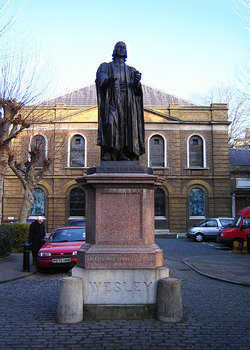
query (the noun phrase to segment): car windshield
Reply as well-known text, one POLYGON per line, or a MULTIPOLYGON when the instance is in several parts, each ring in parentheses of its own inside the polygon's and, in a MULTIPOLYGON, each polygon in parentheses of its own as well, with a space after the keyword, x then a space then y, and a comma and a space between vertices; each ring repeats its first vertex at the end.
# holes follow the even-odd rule
POLYGON ((204 220, 202 221, 196 225, 198 226, 196 227, 204 227, 207 221, 208 220, 204 220))
POLYGON ((76 221, 72 221, 70 224, 70 226, 83 226, 87 223, 86 222, 85 220, 74 220, 76 221))
POLYGON ((225 219, 220 219, 221 223, 222 226, 224 227, 228 226, 227 227, 232 225, 234 221, 234 219, 229 219, 223 218, 225 219))
POLYGON ((232 227, 239 227, 240 225, 241 220, 241 216, 237 216, 231 226, 232 227))
POLYGON ((65 228, 55 229, 51 234, 48 239, 49 244, 50 243, 57 242, 67 242, 80 241, 84 241, 85 239, 85 228, 81 227, 78 228, 65 228))

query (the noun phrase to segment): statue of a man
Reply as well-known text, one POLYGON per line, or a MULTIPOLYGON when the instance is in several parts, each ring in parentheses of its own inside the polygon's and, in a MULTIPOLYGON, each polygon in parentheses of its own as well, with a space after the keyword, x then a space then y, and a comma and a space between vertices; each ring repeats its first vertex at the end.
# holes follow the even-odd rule
POLYGON ((98 69, 96 76, 96 81, 98 108, 98 135, 97 144, 101 146, 101 160, 106 161, 131 161, 138 160, 140 155, 145 154, 145 136, 143 106, 143 98, 142 87, 140 82, 141 78, 141 74, 135 69, 125 64, 127 56, 126 46, 124 42, 118 42, 115 46, 113 53, 113 61, 108 63, 102 63, 98 69))

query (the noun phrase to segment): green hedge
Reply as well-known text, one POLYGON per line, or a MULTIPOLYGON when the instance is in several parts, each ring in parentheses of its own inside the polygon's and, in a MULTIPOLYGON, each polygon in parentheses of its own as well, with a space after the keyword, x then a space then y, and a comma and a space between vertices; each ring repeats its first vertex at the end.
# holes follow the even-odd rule
POLYGON ((9 254, 13 245, 14 239, 14 228, 12 225, 8 224, 1 224, 0 227, 0 256, 5 256, 9 254))
POLYGON ((17 252, 22 252, 24 243, 28 242, 30 224, 1 224, 0 227, 0 256, 5 256, 12 251, 17 252))
POLYGON ((22 251, 24 243, 28 242, 29 235, 29 231, 30 225, 28 224, 12 224, 13 228, 14 228, 13 245, 14 250, 18 251, 22 251))

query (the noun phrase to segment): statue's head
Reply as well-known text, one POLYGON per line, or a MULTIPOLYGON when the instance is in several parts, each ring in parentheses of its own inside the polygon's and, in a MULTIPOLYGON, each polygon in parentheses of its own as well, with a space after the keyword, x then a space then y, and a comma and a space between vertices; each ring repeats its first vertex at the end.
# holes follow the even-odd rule
POLYGON ((117 42, 114 48, 112 56, 114 60, 117 57, 123 57, 126 61, 127 56, 127 52, 126 45, 124 42, 121 41, 117 42))

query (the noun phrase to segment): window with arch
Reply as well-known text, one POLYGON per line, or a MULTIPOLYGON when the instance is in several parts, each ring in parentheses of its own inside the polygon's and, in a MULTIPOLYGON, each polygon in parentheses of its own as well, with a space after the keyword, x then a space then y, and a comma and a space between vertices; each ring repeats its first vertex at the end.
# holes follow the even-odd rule
POLYGON ((162 189, 158 188, 154 191, 154 215, 157 216, 164 216, 165 218, 165 193, 162 189))
POLYGON ((162 136, 158 135, 155 135, 151 137, 149 143, 149 166, 152 167, 164 167, 165 165, 164 156, 164 140, 162 136))
POLYGON ((200 136, 196 135, 193 135, 195 136, 190 137, 188 145, 189 147, 189 167, 204 167, 204 156, 203 151, 204 147, 203 140, 200 136))
POLYGON ((34 202, 30 211, 30 216, 45 216, 45 192, 40 188, 35 188, 33 192, 34 200, 34 202))
POLYGON ((43 165, 44 160, 46 156, 46 141, 43 135, 36 135, 32 138, 31 142, 30 151, 33 152, 38 152, 38 158, 34 165, 37 167, 42 167, 43 165))
POLYGON ((85 140, 83 136, 79 135, 74 135, 70 143, 70 167, 84 167, 85 165, 85 140))
POLYGON ((85 216, 85 192, 80 188, 75 188, 70 191, 70 216, 81 216, 79 217, 85 216))
POLYGON ((189 216, 192 217, 205 217, 205 194, 203 190, 198 188, 193 188, 189 193, 189 216))

